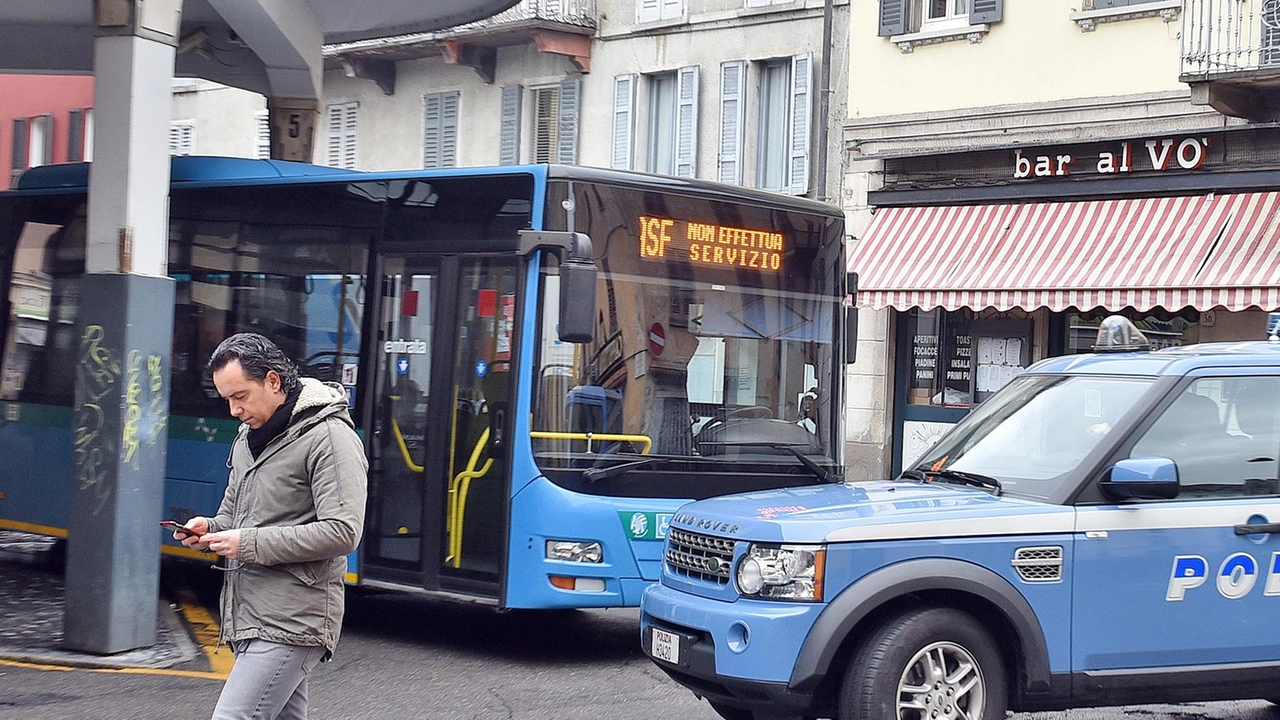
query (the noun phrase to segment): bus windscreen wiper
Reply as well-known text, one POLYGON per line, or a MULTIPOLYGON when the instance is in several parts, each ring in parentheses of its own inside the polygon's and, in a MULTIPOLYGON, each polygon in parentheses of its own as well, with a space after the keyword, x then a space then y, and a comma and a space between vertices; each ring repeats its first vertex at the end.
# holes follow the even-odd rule
POLYGON ((621 463, 605 467, 595 467, 584 470, 582 474, 583 479, 592 482, 611 478, 641 467, 669 462, 672 458, 662 457, 647 457, 634 461, 621 463))
POLYGON ((787 443, 760 441, 703 441, 699 445, 722 447, 765 447, 784 451, 794 456, 822 482, 841 482, 843 478, 818 465, 797 448, 803 445, 792 443, 787 443))

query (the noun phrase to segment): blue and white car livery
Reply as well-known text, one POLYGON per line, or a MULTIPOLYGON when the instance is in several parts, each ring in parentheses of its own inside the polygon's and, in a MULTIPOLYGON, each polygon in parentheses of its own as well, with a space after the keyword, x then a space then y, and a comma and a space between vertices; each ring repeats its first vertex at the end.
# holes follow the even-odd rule
MULTIPOLYGON (((727 718, 1003 718, 1005 711, 1120 704, 1252 698, 1280 699, 1280 343, 1258 342, 1060 357, 1035 364, 968 416, 896 480, 797 488, 704 500, 681 508, 671 523, 661 583, 647 590, 642 601, 642 645, 658 665, 727 718)), ((1099 336, 1127 349, 1146 340, 1121 318, 1110 318, 1099 336)))

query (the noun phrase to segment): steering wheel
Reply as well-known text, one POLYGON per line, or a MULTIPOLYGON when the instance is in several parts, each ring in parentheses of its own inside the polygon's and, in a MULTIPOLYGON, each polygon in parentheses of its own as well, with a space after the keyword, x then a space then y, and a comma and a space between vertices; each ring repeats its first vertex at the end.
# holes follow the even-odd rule
POLYGON ((749 406, 736 409, 726 414, 725 419, 766 419, 774 417, 771 409, 765 406, 755 405, 757 406, 749 406))

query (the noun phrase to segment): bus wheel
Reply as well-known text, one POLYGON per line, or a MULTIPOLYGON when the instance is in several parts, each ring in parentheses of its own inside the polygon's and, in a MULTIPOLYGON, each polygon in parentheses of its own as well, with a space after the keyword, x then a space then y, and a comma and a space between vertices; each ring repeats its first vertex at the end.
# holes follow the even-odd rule
POLYGON ((1008 680, 1002 657, 990 635, 968 614, 951 608, 926 608, 908 612, 889 621, 869 636, 846 671, 840 697, 840 720, 935 720, 963 718, 970 720, 1003 720, 1008 702, 1008 680))

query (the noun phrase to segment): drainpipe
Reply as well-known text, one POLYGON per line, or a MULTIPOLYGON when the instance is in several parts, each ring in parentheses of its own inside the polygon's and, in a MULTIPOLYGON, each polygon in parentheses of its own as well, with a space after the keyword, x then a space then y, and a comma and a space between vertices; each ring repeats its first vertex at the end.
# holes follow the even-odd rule
POLYGON ((815 163, 815 199, 827 202, 827 160, 830 106, 830 60, 832 52, 833 0, 825 0, 823 12, 822 46, 818 104, 818 119, 815 130, 814 145, 816 158, 815 163))

